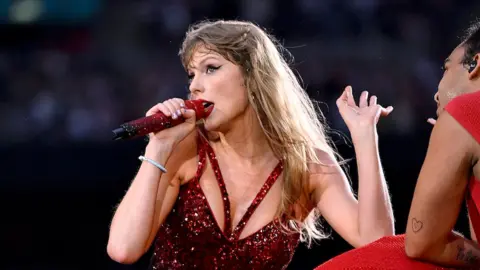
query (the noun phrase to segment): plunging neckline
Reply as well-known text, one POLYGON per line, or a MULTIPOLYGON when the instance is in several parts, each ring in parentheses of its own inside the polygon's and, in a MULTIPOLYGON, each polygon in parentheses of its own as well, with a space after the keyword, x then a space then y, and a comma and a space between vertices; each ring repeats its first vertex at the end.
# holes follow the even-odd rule
POLYGON ((226 239, 232 242, 235 241, 243 241, 253 236, 272 225, 279 220, 276 218, 253 233, 244 238, 240 239, 241 234, 250 218, 268 193, 271 188, 276 181, 283 170, 283 164, 280 160, 279 162, 272 171, 254 198, 236 226, 232 228, 231 206, 228 194, 218 162, 213 148, 209 145, 208 141, 199 134, 198 146, 199 150, 199 164, 195 180, 202 194, 210 213, 215 221, 216 227, 226 239), (219 186, 224 210, 224 230, 222 230, 209 202, 200 184, 200 179, 203 171, 206 165, 206 157, 207 155, 219 186))

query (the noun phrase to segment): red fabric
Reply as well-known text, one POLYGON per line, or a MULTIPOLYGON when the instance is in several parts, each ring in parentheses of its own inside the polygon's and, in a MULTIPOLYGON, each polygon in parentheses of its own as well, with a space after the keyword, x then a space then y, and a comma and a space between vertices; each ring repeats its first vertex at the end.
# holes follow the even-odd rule
POLYGON ((458 122, 480 143, 480 90, 475 92, 462 95, 455 98, 446 105, 445 110, 458 122))
MULTIPOLYGON (((480 90, 472 93, 462 95, 455 98, 450 102, 447 105, 445 109, 460 125, 472 135, 476 141, 480 143, 480 90)), ((480 182, 472 176, 469 183, 466 198, 469 215, 472 222, 474 233, 475 231, 476 236, 480 236, 480 215, 479 211, 480 207, 480 182)))
POLYGON ((199 163, 196 176, 181 187, 178 197, 172 211, 160 228, 155 242, 154 253, 151 264, 151 269, 230 269, 234 270, 255 269, 285 269, 291 260, 299 241, 299 234, 285 234, 278 225, 278 219, 274 220, 253 234, 239 240, 242 231, 253 213, 283 170, 283 166, 281 162, 274 169, 239 223, 236 228, 232 229, 232 225, 228 193, 214 152, 206 140, 199 135, 198 149, 199 155, 199 163), (226 229, 222 232, 212 211, 199 182, 207 161, 207 155, 223 196, 225 221, 222 227, 226 229))
POLYGON ((405 254, 404 243, 405 239, 403 234, 396 236, 384 237, 366 246, 351 250, 332 259, 317 267, 315 270, 338 270, 342 269, 361 270, 407 270, 411 269, 418 270, 440 270, 449 269, 410 259, 405 254))

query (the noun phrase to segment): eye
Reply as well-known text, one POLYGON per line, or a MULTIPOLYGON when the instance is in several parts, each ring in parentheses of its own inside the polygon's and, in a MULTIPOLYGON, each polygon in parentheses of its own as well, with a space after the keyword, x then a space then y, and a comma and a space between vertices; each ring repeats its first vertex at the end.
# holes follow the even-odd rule
POLYGON ((441 66, 441 70, 444 72, 446 72, 448 69, 447 64, 445 63, 441 66))
POLYGON ((219 69, 220 68, 219 66, 207 65, 206 72, 208 74, 212 73, 219 69))
POLYGON ((188 85, 190 85, 194 77, 194 74, 188 74, 187 77, 187 81, 188 85))

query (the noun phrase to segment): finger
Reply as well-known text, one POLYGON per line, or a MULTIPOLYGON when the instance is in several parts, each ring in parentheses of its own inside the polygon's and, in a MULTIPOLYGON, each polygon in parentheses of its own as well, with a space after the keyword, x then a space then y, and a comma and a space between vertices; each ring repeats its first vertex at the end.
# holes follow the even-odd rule
POLYGON ((185 104, 184 100, 183 100, 179 98, 173 98, 168 101, 175 105, 175 109, 176 107, 175 113, 177 117, 182 115, 181 109, 184 108, 185 108, 185 104))
POLYGON ((428 118, 427 122, 431 124, 431 125, 435 125, 436 124, 436 120, 432 118, 428 118))
POLYGON ((189 119, 195 120, 195 111, 191 109, 181 109, 182 115, 186 120, 191 120, 189 119))
POLYGON ((390 106, 386 108, 380 107, 381 109, 381 116, 387 116, 393 111, 393 107, 391 106, 390 106))
POLYGON ((359 101, 359 106, 360 108, 364 108, 368 106, 368 91, 363 91, 361 94, 359 101))
POLYGON ((184 108, 185 107, 185 103, 183 99, 177 98, 172 98, 171 101, 177 104, 180 108, 184 108))
POLYGON ((353 96, 353 88, 351 86, 347 86, 346 88, 347 96, 347 104, 352 107, 357 107, 355 100, 353 96))
POLYGON ((149 116, 155 114, 159 112, 161 112, 167 116, 169 116, 171 115, 170 111, 164 104, 160 103, 157 104, 149 110, 147 111, 146 116, 149 116))
POLYGON ((346 87, 342 93, 342 95, 338 98, 336 102, 337 106, 342 106, 340 105, 346 104, 346 103, 348 99, 348 95, 346 87))
POLYGON ((180 110, 181 108, 180 106, 170 99, 166 101, 163 104, 170 110, 172 119, 177 119, 181 114, 180 110))
POLYGON ((369 106, 372 106, 377 105, 377 97, 374 95, 370 97, 369 106))

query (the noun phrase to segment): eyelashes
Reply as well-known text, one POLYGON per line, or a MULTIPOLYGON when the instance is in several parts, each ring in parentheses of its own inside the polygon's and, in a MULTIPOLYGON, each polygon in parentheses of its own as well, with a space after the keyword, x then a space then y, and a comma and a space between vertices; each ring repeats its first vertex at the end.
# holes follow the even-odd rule
MULTIPOLYGON (((205 73, 207 74, 211 74, 218 70, 221 66, 209 65, 207 65, 205 69, 205 73)), ((195 76, 195 74, 191 73, 190 72, 187 76, 187 85, 190 86, 190 85, 193 80, 195 76)))
POLYGON ((207 72, 205 73, 210 74, 214 72, 220 68, 220 66, 208 65, 207 66, 206 70, 207 72))

